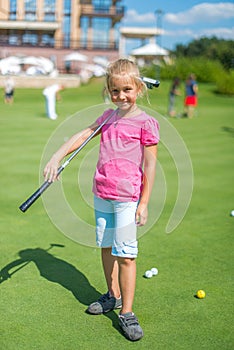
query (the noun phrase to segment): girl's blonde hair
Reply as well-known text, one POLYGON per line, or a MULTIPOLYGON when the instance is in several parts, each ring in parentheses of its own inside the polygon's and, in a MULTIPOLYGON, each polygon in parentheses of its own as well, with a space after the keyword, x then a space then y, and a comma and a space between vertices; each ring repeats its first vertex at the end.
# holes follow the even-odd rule
POLYGON ((111 88, 112 84, 112 79, 121 78, 122 80, 124 76, 125 79, 131 79, 135 84, 139 91, 139 95, 143 95, 147 90, 146 84, 142 82, 139 70, 137 65, 132 61, 128 59, 119 59, 109 64, 106 71, 106 87, 105 89, 109 92, 111 88))

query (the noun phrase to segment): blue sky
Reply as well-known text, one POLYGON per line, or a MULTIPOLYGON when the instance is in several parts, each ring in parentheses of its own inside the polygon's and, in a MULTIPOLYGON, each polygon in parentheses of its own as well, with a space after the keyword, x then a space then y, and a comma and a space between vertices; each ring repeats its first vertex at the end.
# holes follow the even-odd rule
MULTIPOLYGON (((158 44, 169 50, 173 50, 177 44, 186 44, 194 39, 206 36, 207 37, 216 36, 219 38, 234 40, 234 0, 227 1, 213 0, 200 1, 194 0, 123 0, 122 3, 125 8, 125 15, 120 26, 127 27, 156 27, 158 23, 163 31, 163 35, 158 40, 158 44), (161 10, 162 14, 157 22, 156 14, 156 10, 161 10)), ((136 40, 128 39, 128 46, 132 48, 140 46, 140 42, 136 40)))

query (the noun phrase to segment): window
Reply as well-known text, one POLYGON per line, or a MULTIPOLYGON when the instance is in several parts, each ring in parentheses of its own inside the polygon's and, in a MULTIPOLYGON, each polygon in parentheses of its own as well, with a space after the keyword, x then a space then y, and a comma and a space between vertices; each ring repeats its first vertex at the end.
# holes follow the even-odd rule
POLYGON ((9 45, 18 45, 19 43, 19 38, 15 30, 9 30, 9 34, 8 41, 9 45))
POLYGON ((16 20, 17 6, 17 0, 10 0, 10 12, 9 19, 12 20, 16 20))
POLYGON ((108 47, 109 39, 109 31, 111 23, 111 22, 109 18, 94 18, 92 24, 94 36, 94 46, 97 47, 104 47, 102 48, 108 47))
POLYGON ((113 1, 107 0, 93 0, 93 3, 94 9, 96 13, 101 12, 101 13, 105 12, 108 13, 109 11, 109 7, 111 6, 112 2, 113 1))
POLYGON ((28 30, 27 32, 26 30, 22 37, 22 43, 23 45, 36 46, 38 43, 38 36, 37 34, 33 32, 28 30))
POLYGON ((37 16, 36 15, 36 0, 25 0, 25 20, 28 21, 35 21, 37 16))
POLYGON ((54 45, 54 40, 53 33, 50 34, 46 33, 48 34, 43 34, 41 38, 41 44, 42 46, 53 47, 54 45))
POLYGON ((56 19, 55 13, 57 12, 55 11, 56 5, 56 1, 54 0, 44 0, 44 21, 50 22, 54 22, 56 19))
POLYGON ((71 1, 69 0, 64 0, 64 16, 63 27, 64 39, 64 43, 63 43, 65 47, 69 47, 70 45, 70 36, 71 18, 71 1))

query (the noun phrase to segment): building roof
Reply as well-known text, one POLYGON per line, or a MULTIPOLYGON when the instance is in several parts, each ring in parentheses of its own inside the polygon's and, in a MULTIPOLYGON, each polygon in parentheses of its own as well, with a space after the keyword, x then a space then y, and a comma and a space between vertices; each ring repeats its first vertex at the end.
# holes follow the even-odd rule
POLYGON ((121 27, 120 30, 120 34, 125 37, 128 38, 136 38, 145 39, 151 37, 152 37, 163 34, 161 33, 163 32, 159 29, 155 28, 149 28, 131 27, 121 27))

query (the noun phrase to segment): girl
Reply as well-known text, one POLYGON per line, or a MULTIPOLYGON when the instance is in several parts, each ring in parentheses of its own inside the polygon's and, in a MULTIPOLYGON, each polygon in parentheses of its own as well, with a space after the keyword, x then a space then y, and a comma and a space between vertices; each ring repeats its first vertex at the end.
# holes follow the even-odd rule
MULTIPOLYGON (((110 96, 111 100, 117 107, 113 117, 101 128, 101 133, 99 156, 93 182, 94 203, 96 223, 96 233, 97 245, 101 247, 102 263, 108 291, 88 307, 87 312, 91 314, 102 314, 118 308, 121 309, 119 315, 119 324, 126 338, 135 341, 143 337, 143 331, 132 309, 134 298, 136 278, 136 258, 138 253, 137 240, 137 227, 146 224, 148 213, 148 205, 154 181, 157 151, 157 145, 159 141, 158 124, 156 120, 138 108, 136 103, 137 97, 143 93, 147 88, 141 79, 138 68, 132 61, 125 59, 119 59, 108 66, 106 77, 106 90, 110 96)), ((62 159, 81 145, 87 138, 113 111, 109 109, 90 126, 72 137, 54 154, 44 169, 45 180, 52 181, 56 179, 57 170, 62 159)))
POLYGON ((184 103, 185 109, 185 116, 189 117, 187 118, 192 118, 194 115, 195 108, 197 107, 198 101, 198 85, 195 79, 196 79, 195 75, 191 73, 186 81, 185 88, 185 99, 184 103))

